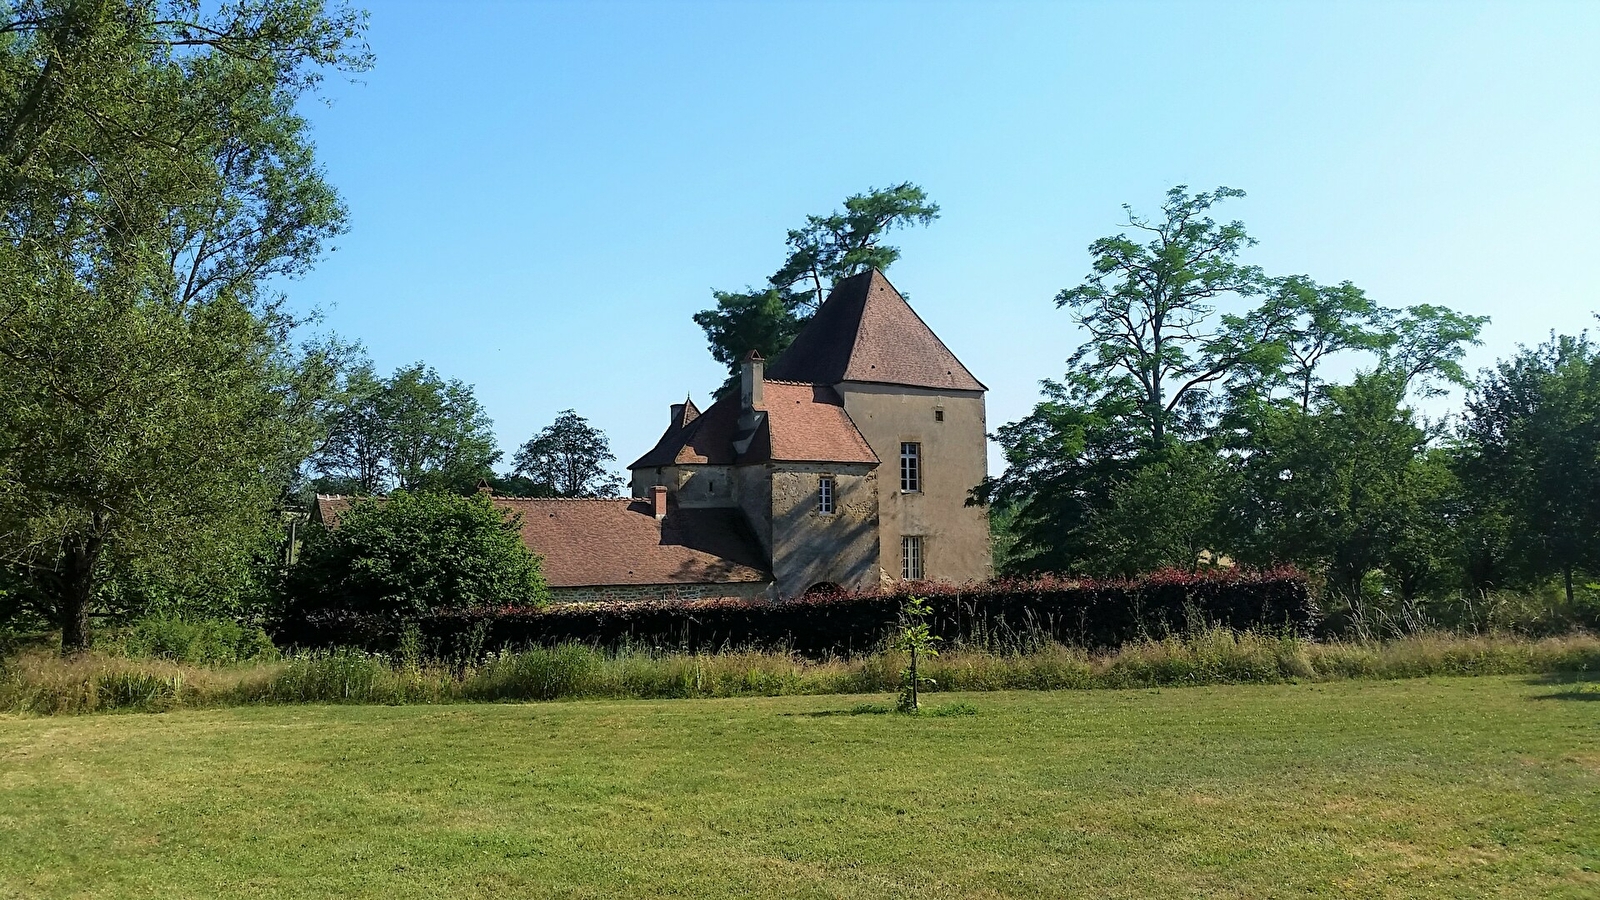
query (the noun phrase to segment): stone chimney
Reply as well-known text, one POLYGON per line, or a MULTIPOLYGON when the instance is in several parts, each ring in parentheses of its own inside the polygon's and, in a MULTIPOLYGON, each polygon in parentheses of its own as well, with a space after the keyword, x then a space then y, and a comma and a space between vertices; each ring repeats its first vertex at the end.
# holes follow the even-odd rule
POLYGON ((757 350, 751 349, 743 359, 741 369, 741 411, 747 413, 764 408, 764 360, 757 350))
POLYGON ((667 514, 667 502, 668 492, 666 486, 662 485, 655 485, 652 489, 652 501, 655 518, 659 521, 665 518, 667 514))

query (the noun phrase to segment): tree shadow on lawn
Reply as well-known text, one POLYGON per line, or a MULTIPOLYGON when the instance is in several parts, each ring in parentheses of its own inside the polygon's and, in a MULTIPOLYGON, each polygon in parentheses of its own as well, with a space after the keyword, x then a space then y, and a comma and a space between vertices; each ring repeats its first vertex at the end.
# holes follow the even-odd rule
POLYGON ((1589 701, 1600 702, 1600 673, 1555 673, 1528 679, 1528 684, 1539 685, 1562 686, 1564 689, 1549 693, 1535 695, 1530 699, 1541 700, 1589 701))
MULTIPOLYGON (((794 713, 783 713, 782 715, 794 717, 818 718, 844 716, 879 715, 894 713, 895 709, 891 705, 879 704, 858 704, 847 710, 828 710, 794 713)), ((978 711, 976 706, 970 703, 960 701, 952 703, 925 706, 915 715, 919 717, 933 717, 937 718, 976 715, 978 711)))

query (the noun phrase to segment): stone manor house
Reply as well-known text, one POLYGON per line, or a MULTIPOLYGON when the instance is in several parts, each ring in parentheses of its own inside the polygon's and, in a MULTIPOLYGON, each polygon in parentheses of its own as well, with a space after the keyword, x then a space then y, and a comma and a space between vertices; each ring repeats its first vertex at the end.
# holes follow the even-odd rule
MULTIPOLYGON (((841 280, 789 348, 769 364, 753 351, 743 361, 739 387, 701 411, 689 400, 674 405, 657 444, 631 465, 631 499, 538 499, 494 497, 496 505, 521 515, 524 542, 544 559, 544 572, 556 601, 739 597, 790 598, 818 588, 869 589, 904 580, 980 581, 991 573, 986 512, 965 502, 986 473, 985 388, 925 324, 879 270, 841 280)), ((319 495, 312 520, 332 525, 351 500, 319 495)))

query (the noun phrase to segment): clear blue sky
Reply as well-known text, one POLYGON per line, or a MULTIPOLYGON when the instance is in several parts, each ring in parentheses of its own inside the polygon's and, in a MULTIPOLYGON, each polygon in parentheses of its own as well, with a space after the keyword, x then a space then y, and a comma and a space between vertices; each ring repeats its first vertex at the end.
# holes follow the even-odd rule
POLYGON ((374 69, 357 84, 329 81, 330 107, 309 106, 322 161, 351 207, 351 230, 312 275, 286 286, 297 303, 324 307, 327 327, 363 342, 382 371, 419 359, 475 385, 508 452, 569 406, 607 430, 622 466, 649 447, 686 391, 702 402, 722 377, 691 317, 717 289, 759 283, 782 259, 784 230, 862 190, 909 179, 925 187, 944 213, 932 227, 899 235, 905 257, 888 273, 932 327, 989 388, 990 428, 1026 414, 1041 378, 1059 375, 1078 335, 1051 297, 1086 274, 1088 242, 1117 230, 1123 201, 1150 210, 1171 184, 1239 186, 1250 193, 1223 212, 1244 219, 1260 242, 1250 257, 1273 273, 1353 281, 1386 306, 1437 303, 1493 317, 1473 369, 1549 333, 1587 328, 1600 299, 1600 3, 1236 3, 417 3, 371 0, 374 69))

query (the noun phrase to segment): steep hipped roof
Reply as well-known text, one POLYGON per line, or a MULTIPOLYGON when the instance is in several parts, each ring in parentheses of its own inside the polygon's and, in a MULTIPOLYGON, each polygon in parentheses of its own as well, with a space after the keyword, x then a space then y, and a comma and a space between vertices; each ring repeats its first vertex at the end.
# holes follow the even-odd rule
POLYGON ((838 281, 830 294, 791 345, 766 369, 769 378, 830 385, 845 381, 868 382, 950 390, 979 391, 986 390, 921 319, 879 270, 875 269, 838 281))
POLYGON ((630 469, 687 464, 731 465, 736 463, 781 462, 823 462, 876 464, 878 459, 847 413, 837 392, 828 386, 766 380, 763 385, 765 417, 744 455, 736 452, 735 442, 739 437, 740 402, 737 395, 727 394, 683 428, 672 424, 653 449, 632 464, 630 469))
MULTIPOLYGON (((521 536, 526 547, 543 557, 542 570, 550 587, 573 587, 625 585, 751 583, 771 580, 762 552, 738 509, 673 509, 663 521, 655 518, 650 501, 623 499, 562 499, 493 497, 494 504, 509 514, 521 515, 521 536)), ((381 501, 385 498, 354 498, 318 495, 315 518, 331 528, 353 502, 381 501)))

